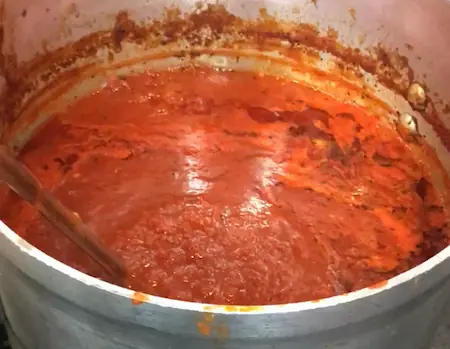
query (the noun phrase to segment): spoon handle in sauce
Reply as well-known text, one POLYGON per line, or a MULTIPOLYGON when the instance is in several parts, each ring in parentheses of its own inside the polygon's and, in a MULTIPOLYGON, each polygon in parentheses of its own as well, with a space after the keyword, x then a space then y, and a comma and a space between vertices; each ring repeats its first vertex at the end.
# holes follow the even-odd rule
POLYGON ((101 244, 96 236, 87 225, 83 223, 79 216, 67 208, 56 198, 49 192, 44 189, 28 168, 13 157, 6 147, 0 147, 0 180, 3 181, 23 199, 35 207, 50 223, 63 233, 78 246, 93 260, 106 270, 110 276, 114 278, 114 283, 122 284, 125 272, 122 264, 116 256, 115 256, 103 246, 101 244))

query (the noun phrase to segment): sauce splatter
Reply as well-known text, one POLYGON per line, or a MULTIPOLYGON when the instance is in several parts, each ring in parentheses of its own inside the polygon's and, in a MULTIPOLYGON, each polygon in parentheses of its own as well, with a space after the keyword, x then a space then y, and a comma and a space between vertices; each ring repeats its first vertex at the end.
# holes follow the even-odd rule
POLYGON ((204 312, 202 321, 197 322, 197 326, 198 330, 202 335, 206 336, 210 336, 211 334, 212 327, 216 326, 213 324, 215 316, 214 314, 209 313, 205 313, 204 312))
POLYGON ((140 292, 134 292, 132 296, 132 304, 135 305, 139 305, 143 303, 148 301, 150 298, 148 295, 140 292))
MULTIPOLYGON (((172 71, 151 72, 108 82, 104 88, 80 99, 46 125, 24 148, 20 157, 47 187, 94 229, 104 243, 122 257, 128 271, 126 286, 137 291, 177 299, 230 306, 276 304, 326 298, 380 283, 426 260, 448 245, 448 218, 435 188, 428 181, 420 162, 416 161, 397 132, 382 124, 377 116, 291 81, 244 72, 218 71, 191 67, 172 71)), ((4 221, 34 246, 67 264, 95 276, 103 277, 102 271, 69 241, 59 234, 12 192, 0 211, 4 221)), ((206 335, 211 333, 206 321, 200 321, 197 329, 206 335)))
POLYGON ((199 332, 204 336, 210 336, 211 332, 211 328, 209 323, 201 321, 197 323, 197 327, 199 332))

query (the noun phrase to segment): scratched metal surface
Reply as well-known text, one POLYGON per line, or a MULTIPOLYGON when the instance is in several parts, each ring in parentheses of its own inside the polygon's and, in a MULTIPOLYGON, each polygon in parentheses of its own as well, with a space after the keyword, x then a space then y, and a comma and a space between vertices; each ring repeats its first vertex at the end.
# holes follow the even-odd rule
POLYGON ((448 326, 449 325, 442 327, 441 327, 438 332, 434 343, 431 349, 446 349, 450 348, 450 330, 448 326))
POLYGON ((444 318, 442 324, 439 328, 437 332, 432 346, 430 349, 449 349, 450 347, 450 314, 448 314, 447 318, 444 318))

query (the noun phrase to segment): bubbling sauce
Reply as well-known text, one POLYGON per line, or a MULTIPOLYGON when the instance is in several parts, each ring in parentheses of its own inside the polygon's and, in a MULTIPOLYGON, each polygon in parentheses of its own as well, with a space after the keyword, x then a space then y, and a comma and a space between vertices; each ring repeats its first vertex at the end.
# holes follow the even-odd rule
MULTIPOLYGON (((30 141, 21 153, 21 158, 43 184, 93 228, 103 242, 123 259, 127 269, 126 286, 134 290, 175 299, 216 304, 247 305, 275 304, 318 299, 352 291, 379 283, 420 263, 448 245, 447 215, 434 188, 427 180, 420 162, 413 157, 406 144, 394 129, 383 124, 377 116, 295 82, 243 72, 233 72, 191 67, 177 70, 147 73, 109 81, 103 88, 77 101, 61 114, 55 116, 30 141)), ((1 212, 4 221, 34 246, 64 263, 97 277, 104 277, 100 268, 66 238, 55 230, 30 207, 10 192, 1 212)))

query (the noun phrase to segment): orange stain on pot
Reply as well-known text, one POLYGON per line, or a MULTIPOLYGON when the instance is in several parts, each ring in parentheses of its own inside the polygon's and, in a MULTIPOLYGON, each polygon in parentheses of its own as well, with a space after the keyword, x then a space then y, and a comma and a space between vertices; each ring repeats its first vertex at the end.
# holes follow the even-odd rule
POLYGON ((205 321, 209 323, 213 322, 214 320, 215 315, 210 313, 205 313, 203 316, 205 321))
POLYGON ((132 296, 131 301, 133 305, 139 305, 146 302, 150 299, 150 296, 144 293, 138 292, 134 292, 132 296))
POLYGON ((200 334, 207 337, 213 336, 215 338, 221 340, 226 340, 229 336, 229 329, 226 323, 220 321, 220 320, 216 319, 215 314, 209 313, 203 313, 201 321, 197 322, 197 328, 200 334))
POLYGON ((197 325, 198 331, 204 336, 210 336, 211 332, 211 327, 209 323, 203 322, 198 322, 197 325))
POLYGON ((222 324, 223 325, 219 325, 217 329, 217 335, 219 339, 225 339, 229 337, 229 330, 227 326, 222 324))
POLYGON ((200 333, 204 336, 210 336, 211 334, 212 324, 214 320, 215 315, 210 313, 205 313, 204 312, 202 321, 197 322, 197 328, 200 333))
POLYGON ((223 305, 208 305, 204 307, 205 312, 206 311, 223 311, 227 313, 235 312, 244 313, 256 312, 264 310, 264 306, 243 306, 223 305))

